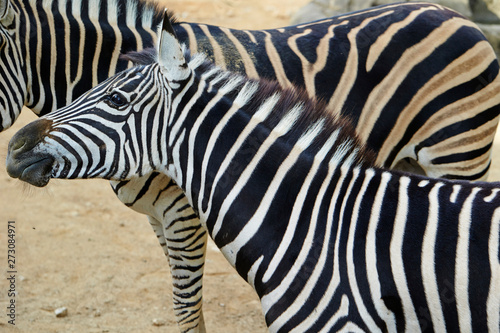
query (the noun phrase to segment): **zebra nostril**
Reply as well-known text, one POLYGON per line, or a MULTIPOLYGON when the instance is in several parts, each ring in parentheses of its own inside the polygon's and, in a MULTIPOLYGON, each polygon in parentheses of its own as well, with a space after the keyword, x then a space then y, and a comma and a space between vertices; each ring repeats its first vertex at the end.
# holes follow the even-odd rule
POLYGON ((45 136, 51 127, 52 121, 45 119, 39 119, 25 126, 16 133, 11 139, 8 146, 8 154, 18 154, 30 151, 38 144, 44 140, 45 136))
POLYGON ((23 139, 12 141, 11 142, 8 148, 8 149, 10 152, 22 149, 25 145, 26 143, 26 139, 23 138, 23 139))

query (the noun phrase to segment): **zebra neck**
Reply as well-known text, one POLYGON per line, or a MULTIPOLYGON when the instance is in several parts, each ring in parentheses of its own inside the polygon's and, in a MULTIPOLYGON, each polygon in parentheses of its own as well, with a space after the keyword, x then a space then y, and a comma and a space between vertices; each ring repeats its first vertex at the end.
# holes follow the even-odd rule
MULTIPOLYGON (((310 109, 316 105, 292 92, 270 89, 269 85, 245 80, 238 76, 231 76, 226 80, 220 80, 221 89, 212 91, 209 83, 203 93, 192 91, 192 96, 198 95, 196 103, 184 95, 186 105, 193 105, 189 111, 181 111, 176 117, 183 126, 172 125, 168 133, 179 140, 170 144, 176 171, 169 174, 182 188, 219 247, 223 248, 234 239, 227 235, 236 235, 249 228, 255 231, 264 226, 271 230, 286 228, 286 219, 280 219, 269 213, 269 206, 282 207, 294 202, 296 197, 305 189, 304 182, 322 182, 325 176, 338 165, 357 165, 361 163, 362 149, 341 125, 343 124, 310 109)), ((185 110, 184 106, 179 103, 178 109, 185 110)), ((198 89, 203 83, 192 85, 198 89)), ((244 231, 247 236, 253 233, 244 231)))
POLYGON ((69 2, 62 0, 12 0, 12 4, 18 14, 22 33, 17 33, 17 43, 22 51, 29 73, 39 74, 27 77, 28 95, 25 105, 41 116, 68 104, 89 89, 116 73, 127 68, 128 62, 118 59, 121 53, 155 46, 157 24, 161 21, 161 13, 153 6, 141 1, 77 1, 69 2))

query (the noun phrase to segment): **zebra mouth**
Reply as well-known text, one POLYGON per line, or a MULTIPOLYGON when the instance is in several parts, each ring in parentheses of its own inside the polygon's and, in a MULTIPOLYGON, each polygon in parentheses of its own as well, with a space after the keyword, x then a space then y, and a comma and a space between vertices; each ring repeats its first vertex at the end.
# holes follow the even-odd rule
POLYGON ((43 187, 47 185, 51 178, 54 160, 50 157, 45 157, 23 167, 22 165, 20 168, 19 179, 37 187, 43 187))
POLYGON ((59 169, 59 163, 55 162, 54 163, 52 167, 51 178, 55 178, 57 177, 57 173, 59 169))

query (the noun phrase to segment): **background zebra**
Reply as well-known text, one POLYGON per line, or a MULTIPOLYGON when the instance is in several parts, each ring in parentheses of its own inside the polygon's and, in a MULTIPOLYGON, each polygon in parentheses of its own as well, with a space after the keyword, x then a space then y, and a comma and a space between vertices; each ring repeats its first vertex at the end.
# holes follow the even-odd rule
MULTIPOLYGON (((478 29, 456 14, 437 6, 417 4, 405 6, 391 6, 343 16, 311 25, 264 31, 240 31, 187 23, 174 25, 179 35, 189 42, 190 48, 206 51, 216 62, 252 75, 275 77, 285 86, 291 82, 304 85, 310 94, 326 98, 338 108, 351 114, 368 144, 377 151, 380 163, 394 166, 409 167, 414 156, 414 145, 418 143, 419 160, 428 164, 425 171, 451 177, 485 178, 489 163, 492 137, 496 127, 498 108, 496 98, 486 99, 496 88, 498 68, 493 52, 478 29), (410 110, 411 116, 398 118, 404 121, 413 119, 406 132, 392 131, 392 124, 375 115, 365 113, 373 107, 360 105, 359 100, 379 100, 377 96, 393 90, 397 98, 378 105, 378 111, 390 110, 404 113, 410 110), (429 97, 428 91, 441 94, 420 110, 419 102, 425 103, 425 99, 408 100, 416 90, 429 97), (406 35, 428 21, 441 22, 413 40, 406 35), (422 49, 431 53, 420 62, 408 62, 409 49, 423 56, 422 49), (399 144, 380 139, 388 133, 405 136, 399 144), (447 116, 450 110, 464 110, 460 121, 450 123, 454 118, 447 116), (402 110, 391 105, 406 100, 409 104, 402 110), (434 66, 446 62, 456 58, 450 67, 434 66), (425 82, 423 86, 406 86, 410 82, 425 82), (414 138, 425 138, 424 142, 406 142, 414 138), (340 63, 345 63, 346 71, 337 70, 340 63), (441 35, 440 30, 449 29, 450 35, 441 35), (367 97, 367 86, 371 86, 373 94, 367 97), (303 45, 317 44, 316 51, 303 45), (366 72, 366 62, 371 64, 373 70, 366 72), (388 37, 391 43, 386 44, 379 42, 388 37), (425 67, 427 76, 423 78, 421 67, 425 67), (352 68, 362 68, 353 75, 352 68), (389 152, 386 147, 399 147, 389 152), (399 37, 409 44, 399 43, 399 37), (393 80, 395 74, 401 81, 393 80), (404 68, 408 63, 416 65, 404 68), (460 44, 452 43, 459 38, 460 44), (324 58, 329 54, 335 58, 324 58), (381 133, 374 133, 372 127, 381 133), (445 132, 453 135, 450 139, 445 132), (412 118, 415 109, 418 113, 412 118)), ((9 106, 2 111, 2 128, 7 128, 15 120, 23 103, 39 114, 43 114, 70 101, 94 84, 127 65, 118 59, 119 52, 149 46, 155 38, 154 27, 158 20, 156 8, 132 1, 78 2, 54 1, 3 1, 1 6, 5 59, 3 73, 5 83, 4 104, 9 106), (96 44, 98 53, 85 43, 96 44), (63 26, 66 34, 54 33, 63 26), (81 68, 93 68, 85 72, 81 68)), ((176 201, 180 193, 161 175, 154 174, 131 182, 115 184, 115 189, 121 200, 136 210, 147 214, 174 269, 174 279, 194 274, 190 282, 177 282, 175 290, 178 313, 185 310, 184 305, 194 306, 194 315, 198 314, 201 297, 201 277, 203 266, 204 233, 191 210, 182 211, 173 216, 165 213, 166 208, 186 207, 185 202, 176 201), (179 219, 189 219, 191 229, 180 237, 177 229, 164 231, 161 227, 179 219), (168 240, 175 245, 167 249, 168 240), (170 206, 174 200, 178 206, 170 206), (194 255, 189 246, 196 249, 194 255)), ((189 321, 190 317, 180 315, 181 321, 189 321)))
POLYGON ((372 167, 348 122, 325 112, 312 112, 312 108, 324 109, 324 105, 314 103, 298 90, 280 90, 278 84, 251 80, 223 71, 206 62, 204 56, 195 56, 187 63, 167 18, 165 22, 158 63, 131 69, 110 79, 70 105, 28 125, 14 136, 9 146, 8 169, 13 174, 28 173, 46 184, 50 178, 84 178, 127 179, 151 169, 166 173, 178 183, 228 260, 258 293, 270 332, 407 331, 497 332, 500 328, 500 190, 499 184, 472 183, 431 179, 372 167))

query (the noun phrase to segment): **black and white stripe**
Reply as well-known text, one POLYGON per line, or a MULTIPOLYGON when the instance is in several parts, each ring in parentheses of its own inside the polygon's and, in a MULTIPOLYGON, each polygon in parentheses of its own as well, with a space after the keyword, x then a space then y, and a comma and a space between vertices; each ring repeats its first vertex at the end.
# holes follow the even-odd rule
MULTIPOLYGON (((256 77, 275 79, 283 86, 296 85, 303 86, 310 97, 326 100, 329 110, 350 116, 362 141, 376 153, 376 164, 452 178, 485 179, 490 161, 491 145, 498 120, 498 65, 493 51, 477 28, 459 15, 439 6, 427 4, 403 4, 380 7, 297 26, 266 30, 238 30, 193 23, 177 23, 173 25, 175 31, 191 50, 205 52, 207 57, 222 67, 256 77)), ((0 54, 0 130, 7 129, 15 120, 24 104, 41 116, 71 102, 90 88, 128 65, 118 54, 153 46, 156 39, 156 28, 164 12, 160 5, 150 5, 134 0, 69 1, 65 0, 0 0, 0 8, 6 8, 0 22, 2 45, 0 54)), ((113 187, 121 201, 133 209, 147 215, 170 262, 174 283, 174 298, 176 315, 184 331, 198 325, 197 317, 201 312, 201 292, 206 234, 181 191, 164 175, 154 172, 126 182, 113 182, 113 187)))
POLYGON ((167 23, 161 40, 158 63, 133 68, 110 79, 70 105, 31 124, 16 134, 10 144, 8 167, 11 173, 25 172, 24 177, 88 178, 93 177, 122 180, 153 171, 167 174, 181 187, 203 223, 227 259, 258 293, 270 332, 409 331, 497 332, 500 327, 500 200, 498 184, 476 183, 429 178, 390 171, 371 166, 370 155, 356 138, 349 122, 322 111, 325 105, 307 99, 304 90, 281 90, 276 83, 249 80, 214 67, 196 55, 186 66, 181 48, 167 23), (33 141, 27 141, 30 133, 39 137, 33 141), (95 136, 103 139, 101 144, 95 145, 95 136), (29 143, 29 150, 20 146, 20 142, 29 143), (29 170, 35 163, 40 165, 37 171, 29 170))
MULTIPOLYGON (((393 168, 411 169, 428 175, 448 178, 485 179, 489 164, 493 133, 497 123, 498 107, 497 86, 498 66, 494 52, 479 29, 471 22, 454 12, 434 4, 411 3, 382 6, 301 25, 267 30, 239 30, 194 23, 174 23, 174 30, 193 52, 202 52, 223 68, 243 73, 250 77, 276 79, 283 86, 296 85, 305 87, 310 97, 324 99, 332 112, 350 116, 362 141, 377 154, 377 165, 393 168)), ((161 22, 162 6, 134 0, 70 1, 66 0, 1 0, 0 8, 7 8, 0 22, 3 40, 1 78, 3 89, 0 96, 1 129, 6 129, 15 121, 23 105, 42 115, 66 105, 96 84, 126 67, 127 63, 119 58, 119 54, 154 46, 157 25, 161 22)))

